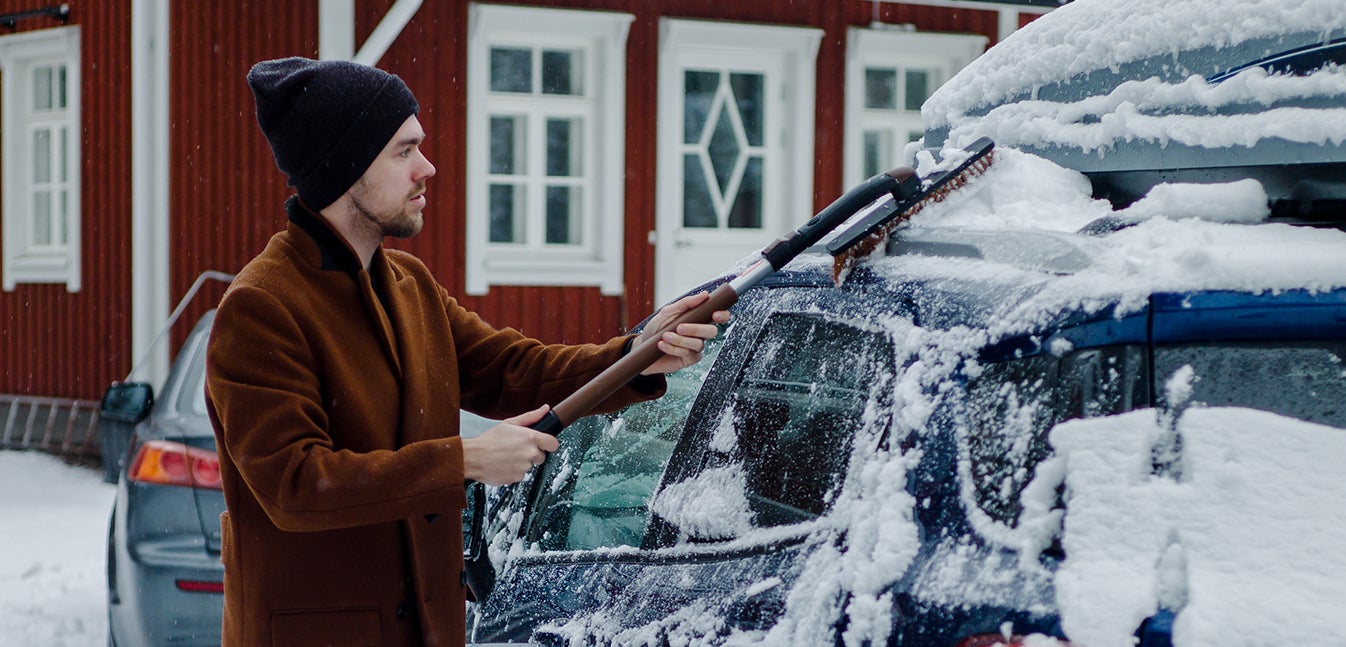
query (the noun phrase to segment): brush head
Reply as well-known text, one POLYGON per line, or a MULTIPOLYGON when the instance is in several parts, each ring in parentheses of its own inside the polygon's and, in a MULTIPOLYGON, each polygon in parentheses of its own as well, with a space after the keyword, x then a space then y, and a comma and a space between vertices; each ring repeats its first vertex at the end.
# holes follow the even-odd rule
POLYGON ((890 233, 899 225, 921 211, 926 205, 942 201, 950 194, 986 172, 993 162, 994 143, 988 138, 982 137, 963 149, 965 155, 959 163, 946 171, 937 171, 926 177, 902 183, 913 188, 908 191, 894 192, 894 201, 889 208, 879 209, 837 236, 828 243, 827 249, 834 257, 833 280, 839 285, 861 257, 867 257, 884 245, 890 233))

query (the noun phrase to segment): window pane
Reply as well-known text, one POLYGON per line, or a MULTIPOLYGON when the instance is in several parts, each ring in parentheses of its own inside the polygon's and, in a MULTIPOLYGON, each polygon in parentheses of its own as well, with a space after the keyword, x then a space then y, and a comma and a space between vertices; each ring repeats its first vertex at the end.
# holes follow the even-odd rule
POLYGON ((546 244, 581 244, 580 225, 580 188, 567 186, 549 186, 546 190, 546 244))
POLYGON ((761 146, 763 142, 764 116, 765 107, 763 99, 764 91, 764 74, 735 73, 730 75, 730 82, 748 143, 752 146, 761 146))
POLYGON ((62 191, 57 192, 57 209, 54 215, 56 219, 56 227, 54 244, 61 246, 65 246, 69 240, 69 216, 68 191, 62 191))
POLYGON ((864 147, 863 170, 865 177, 871 177, 891 169, 892 153, 890 143, 891 137, 887 131, 879 130, 865 130, 863 136, 864 147))
POLYGON ((931 74, 926 70, 916 70, 908 69, 905 74, 905 109, 911 111, 919 111, 925 100, 929 97, 931 91, 930 84, 931 74))
POLYGON ((33 194, 33 215, 32 220, 33 224, 32 239, 34 245, 41 246, 48 246, 52 244, 51 233, 52 212, 51 195, 46 191, 38 191, 33 194))
POLYGON ((58 181, 64 183, 68 181, 68 158, 67 153, 68 147, 68 137, 69 129, 65 127, 59 128, 59 139, 58 146, 53 153, 58 161, 57 165, 58 171, 58 181))
POLYGON ((524 206, 523 187, 507 184, 491 184, 490 189, 489 220, 489 240, 493 243, 524 243, 521 213, 524 206))
POLYGON ((33 73, 33 106, 35 110, 49 110, 53 108, 52 92, 53 78, 53 67, 43 66, 34 68, 33 73))
POLYGON ((891 69, 883 69, 865 68, 865 108, 892 109, 896 108, 897 78, 896 71, 891 69))
POLYGON ((683 189, 684 209, 683 226, 693 228, 717 228, 718 218, 709 187, 706 181, 699 155, 694 154, 684 154, 684 184, 683 189))
POLYGON ((492 47, 490 57, 490 87, 492 91, 532 93, 532 50, 523 48, 492 47))
POLYGON ((50 129, 40 129, 34 131, 33 150, 33 181, 38 184, 46 184, 52 182, 52 145, 50 129))
POLYGON ((62 65, 57 67, 55 87, 55 106, 62 109, 67 107, 67 94, 66 67, 62 65))
POLYGON ((757 229, 762 227, 762 173, 763 159, 759 156, 754 156, 748 160, 739 189, 729 214, 728 223, 729 228, 750 228, 757 229))
POLYGON ((694 144, 699 142, 706 124, 715 96, 721 76, 718 72, 695 71, 687 70, 684 76, 685 83, 684 114, 684 144, 694 144))
POLYGON ((546 172, 549 177, 574 177, 582 175, 580 156, 582 137, 579 119, 549 119, 547 123, 546 162, 546 172))
POLYGON ((490 144, 489 173, 499 175, 509 175, 525 173, 524 135, 524 117, 491 116, 490 121, 490 144))
POLYGON ((544 50, 542 54, 542 90, 543 94, 564 95, 580 95, 584 93, 580 79, 579 53, 566 51, 550 51, 544 50))
POLYGON ((736 162, 742 149, 729 112, 731 104, 725 104, 725 109, 721 111, 717 121, 714 133, 708 145, 707 150, 717 183, 716 189, 719 194, 723 195, 730 182, 736 162))

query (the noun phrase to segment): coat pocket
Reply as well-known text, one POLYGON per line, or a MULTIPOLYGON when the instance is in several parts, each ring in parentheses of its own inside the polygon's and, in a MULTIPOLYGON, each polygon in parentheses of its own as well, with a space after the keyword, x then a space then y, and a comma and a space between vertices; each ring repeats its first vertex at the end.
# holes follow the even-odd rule
POLYGON ((294 647, 376 647, 381 644, 380 617, 377 608, 361 608, 332 609, 274 612, 271 617, 272 644, 277 646, 294 647))

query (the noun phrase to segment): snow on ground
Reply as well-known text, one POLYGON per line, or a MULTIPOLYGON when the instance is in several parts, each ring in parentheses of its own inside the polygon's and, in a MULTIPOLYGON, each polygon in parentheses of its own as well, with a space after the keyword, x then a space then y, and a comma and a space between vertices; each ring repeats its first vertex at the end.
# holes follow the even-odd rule
POLYGON ((106 591, 104 571, 107 526, 116 488, 102 481, 100 472, 64 464, 58 458, 35 452, 0 451, 0 645, 47 647, 89 647, 106 644, 106 591))

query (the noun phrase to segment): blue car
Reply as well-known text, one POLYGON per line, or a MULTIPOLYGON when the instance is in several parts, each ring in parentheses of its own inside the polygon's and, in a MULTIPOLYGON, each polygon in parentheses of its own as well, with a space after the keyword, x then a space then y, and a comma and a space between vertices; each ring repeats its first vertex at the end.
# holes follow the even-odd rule
MULTIPOLYGON (((1055 575, 1069 559, 1070 484, 1038 469, 1054 455, 1051 432, 1060 422, 1146 410, 1176 417, 1190 408, 1262 410, 1302 423, 1346 428, 1346 289, 1164 291, 1035 309, 1033 317, 1012 314, 1025 303, 1051 303, 1052 286, 1085 276, 1100 259, 1092 256, 1126 231, 1070 234, 917 227, 897 232, 884 257, 859 266, 838 286, 824 260, 805 259, 743 295, 726 332, 700 365, 671 377, 668 396, 607 416, 585 418, 561 433, 561 448, 530 482, 493 493, 476 547, 495 562, 495 585, 472 609, 468 642, 556 644, 879 644, 960 647, 1020 644, 1019 635, 1068 642, 1055 575), (1197 376, 1180 402, 1168 383, 1184 373, 1197 376)), ((1168 645, 1182 607, 1157 604, 1127 629, 1143 646, 1168 645)), ((1334 230, 1325 245, 1346 251, 1346 236, 1334 230)), ((1177 469, 1156 457, 1153 475, 1177 469)))

